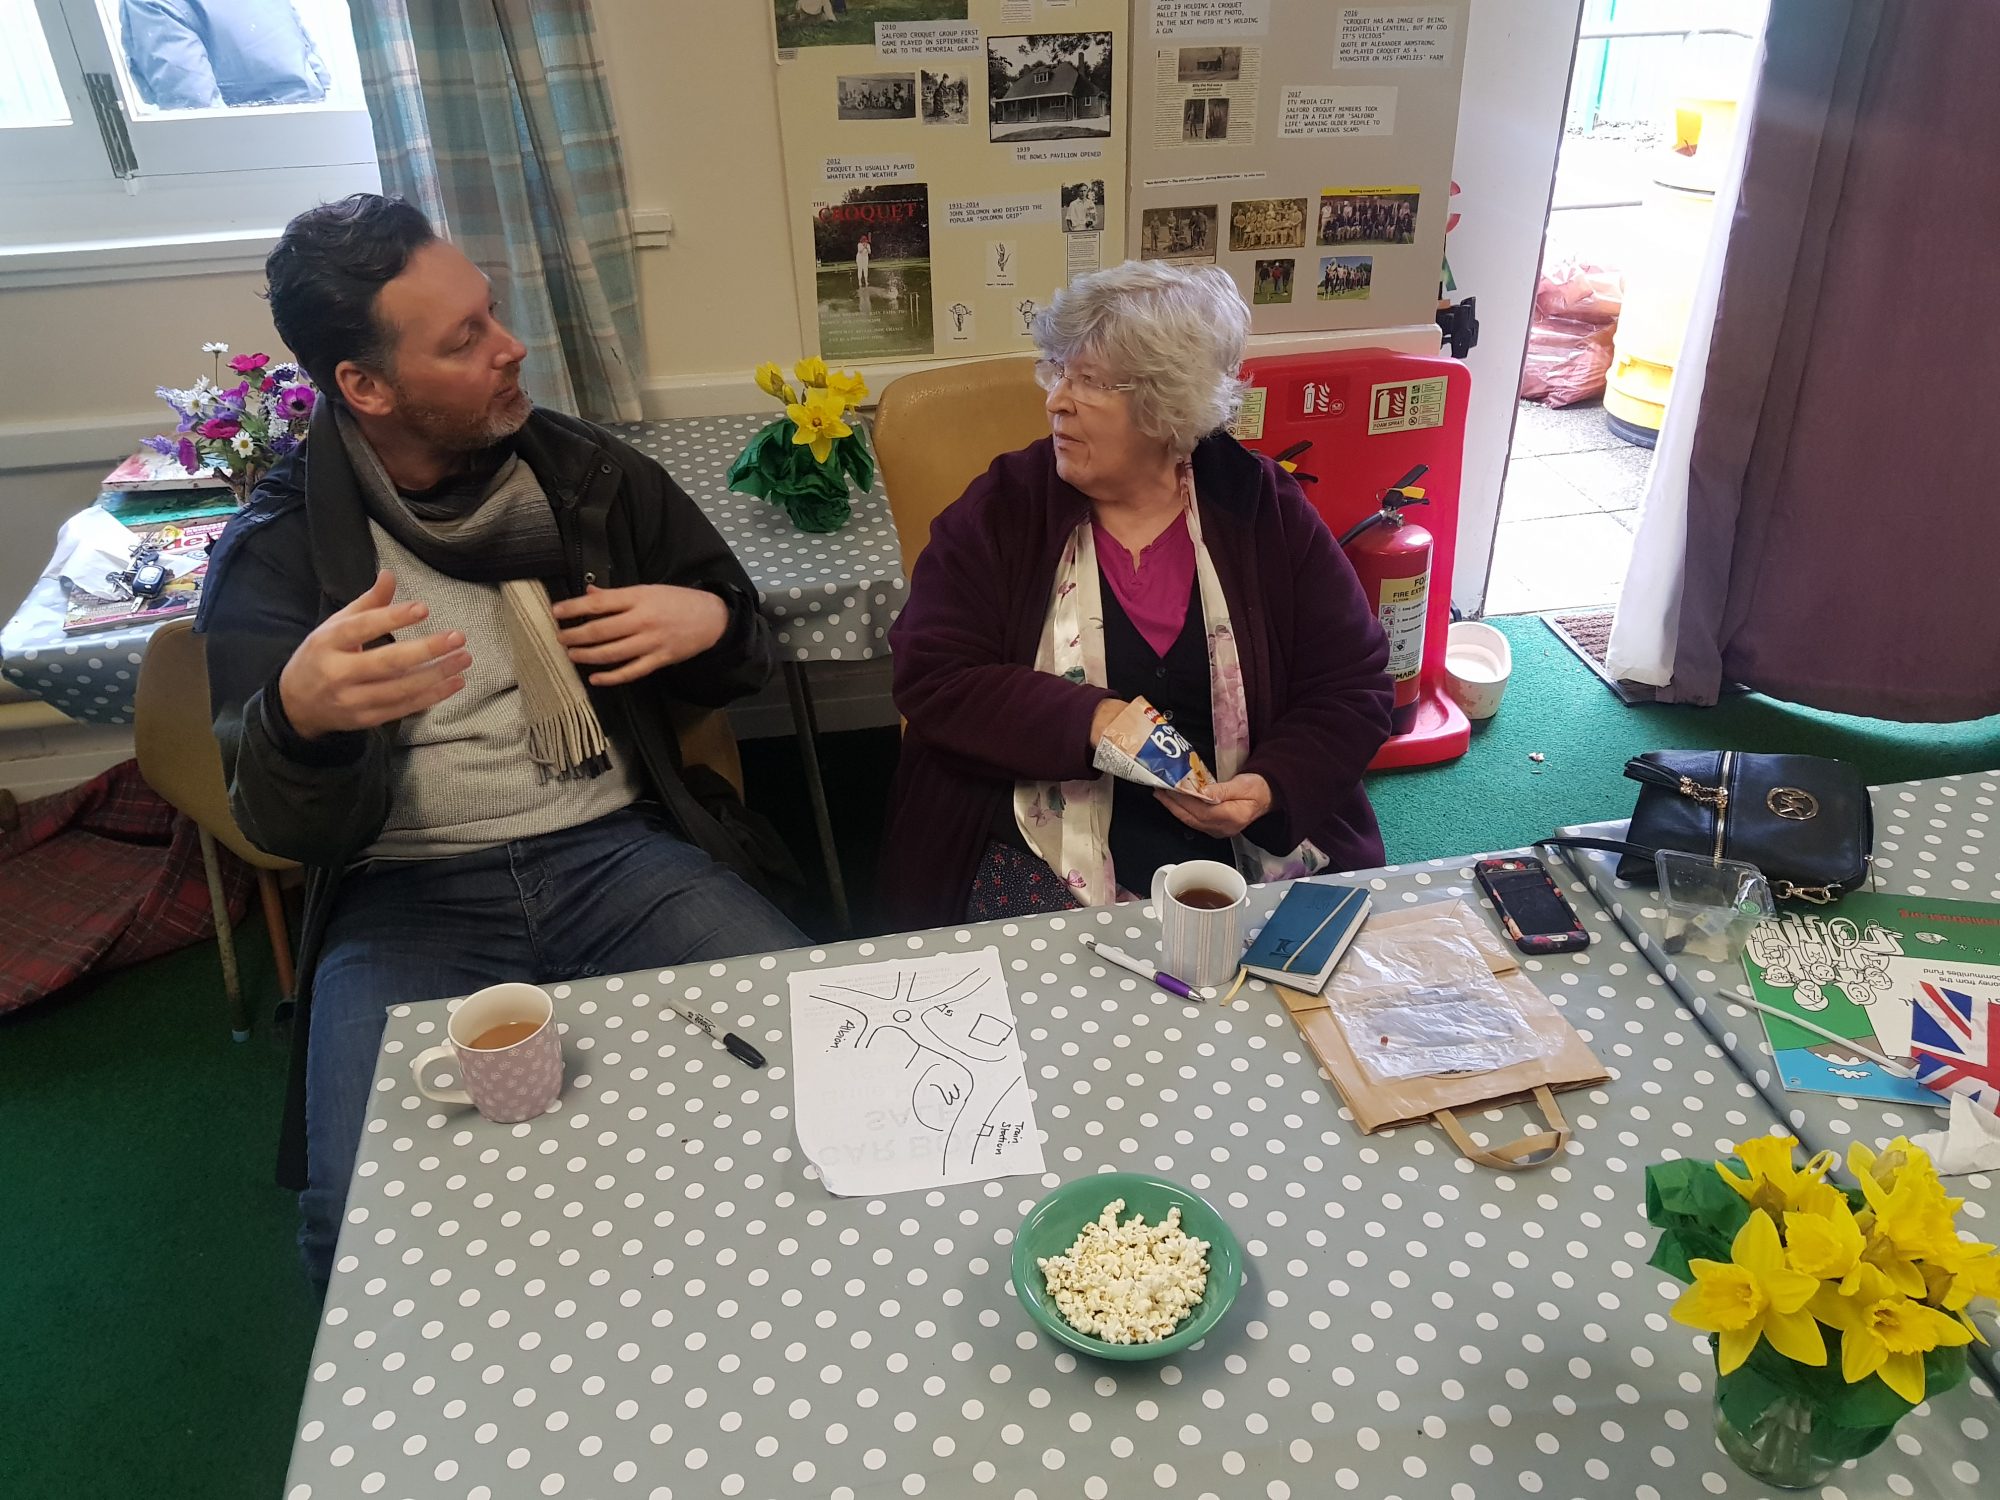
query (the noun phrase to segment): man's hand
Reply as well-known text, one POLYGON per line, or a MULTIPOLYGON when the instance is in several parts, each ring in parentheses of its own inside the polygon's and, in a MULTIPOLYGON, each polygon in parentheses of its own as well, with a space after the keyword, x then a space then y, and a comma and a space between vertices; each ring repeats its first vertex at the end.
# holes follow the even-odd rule
POLYGON ((1210 789, 1215 801, 1210 803, 1180 792, 1155 791, 1156 798, 1184 824, 1212 837, 1227 838, 1240 834, 1252 823, 1269 812, 1272 806, 1272 793, 1267 781, 1257 773, 1243 773, 1227 781, 1217 783, 1210 789))
POLYGON ((669 585, 653 584, 611 589, 590 586, 585 594, 555 603, 553 613, 558 622, 583 621, 559 630, 558 639, 579 667, 612 667, 587 676, 593 686, 613 686, 635 681, 663 667, 683 662, 717 645, 729 626, 729 605, 714 592, 669 585))
POLYGON ((428 708, 459 691, 471 659, 462 632, 447 631, 367 650, 368 643, 427 619, 428 608, 420 602, 393 603, 396 580, 384 569, 369 590, 319 624, 298 646, 279 676, 279 692, 284 713, 299 736, 312 741, 329 734, 372 728, 428 708))

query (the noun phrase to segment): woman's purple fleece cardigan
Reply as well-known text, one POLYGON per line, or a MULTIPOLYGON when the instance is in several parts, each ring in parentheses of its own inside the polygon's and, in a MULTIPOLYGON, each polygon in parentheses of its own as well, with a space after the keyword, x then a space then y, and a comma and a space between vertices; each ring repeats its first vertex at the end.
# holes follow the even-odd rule
MULTIPOLYGON (((1049 439, 1001 457, 938 517, 913 573, 907 604, 890 633, 895 702, 907 722, 882 856, 885 915, 897 927, 936 926, 961 921, 973 876, 1018 780, 1071 780, 1093 775, 1089 725, 1106 691, 1033 669, 1060 549, 1090 511, 1089 499, 1058 476, 1049 439)), ((1220 433, 1196 446, 1193 464, 1203 534, 1227 599, 1244 677, 1251 751, 1243 770, 1261 774, 1273 789, 1274 809, 1246 831, 1255 844, 1281 854, 1309 837, 1340 871, 1382 864, 1382 837, 1359 778, 1389 733, 1392 696, 1386 639, 1346 558, 1290 474, 1220 433)))

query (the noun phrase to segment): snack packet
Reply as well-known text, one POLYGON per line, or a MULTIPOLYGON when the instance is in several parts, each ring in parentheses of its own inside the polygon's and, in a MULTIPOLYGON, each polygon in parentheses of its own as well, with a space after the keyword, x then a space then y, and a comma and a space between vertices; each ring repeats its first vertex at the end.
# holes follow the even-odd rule
POLYGON ((1099 739, 1093 764, 1102 771, 1140 785, 1182 792, 1212 803, 1214 779, 1191 744, 1144 696, 1133 699, 1099 739))

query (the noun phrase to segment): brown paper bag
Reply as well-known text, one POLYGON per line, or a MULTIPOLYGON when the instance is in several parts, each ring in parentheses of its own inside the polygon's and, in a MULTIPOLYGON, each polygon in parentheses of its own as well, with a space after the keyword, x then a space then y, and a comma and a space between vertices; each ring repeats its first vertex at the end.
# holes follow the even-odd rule
POLYGON ((1339 970, 1321 995, 1309 995, 1280 986, 1276 990, 1300 1032, 1333 1080, 1344 1102, 1365 1133, 1435 1119, 1466 1158, 1506 1171, 1543 1165, 1565 1149, 1571 1132, 1553 1096, 1556 1092, 1604 1084, 1610 1076, 1582 1038, 1520 968, 1517 959, 1480 915, 1461 900, 1373 912, 1354 944, 1365 948, 1370 932, 1442 917, 1454 922, 1470 938, 1496 979, 1514 1000, 1532 1030, 1555 1045, 1541 1056, 1487 1072, 1378 1080, 1356 1058, 1330 1006, 1339 1004, 1343 986, 1339 970), (1475 1144, 1453 1111, 1488 1108, 1535 1099, 1553 1130, 1532 1133, 1504 1145, 1482 1148, 1475 1144))

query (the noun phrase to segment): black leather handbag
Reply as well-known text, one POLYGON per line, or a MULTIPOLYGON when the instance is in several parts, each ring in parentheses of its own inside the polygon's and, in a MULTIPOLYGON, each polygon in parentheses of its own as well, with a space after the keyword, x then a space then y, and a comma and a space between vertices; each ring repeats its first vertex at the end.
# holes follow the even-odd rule
POLYGON ((1872 809, 1868 789, 1856 768, 1846 762, 1822 757, 1725 751, 1661 751, 1629 759, 1624 774, 1641 785, 1625 841, 1577 837, 1548 839, 1549 845, 1601 849, 1622 854, 1617 877, 1636 884, 1656 884, 1654 853, 1661 848, 1753 864, 1765 874, 1775 897, 1825 904, 1866 883, 1873 842, 1872 809))

